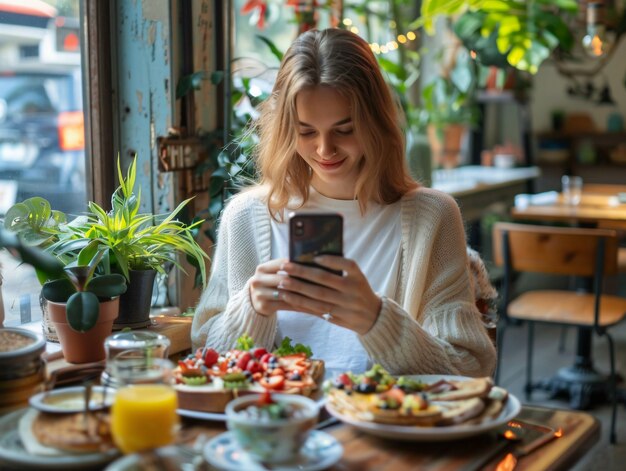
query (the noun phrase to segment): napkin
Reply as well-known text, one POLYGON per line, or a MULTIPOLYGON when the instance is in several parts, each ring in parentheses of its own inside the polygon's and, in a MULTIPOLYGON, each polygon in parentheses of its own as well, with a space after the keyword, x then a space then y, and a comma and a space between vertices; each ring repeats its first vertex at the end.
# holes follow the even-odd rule
POLYGON ((549 191, 535 194, 519 194, 515 196, 515 207, 522 209, 530 205, 547 205, 556 203, 558 200, 558 192, 554 191, 549 191))

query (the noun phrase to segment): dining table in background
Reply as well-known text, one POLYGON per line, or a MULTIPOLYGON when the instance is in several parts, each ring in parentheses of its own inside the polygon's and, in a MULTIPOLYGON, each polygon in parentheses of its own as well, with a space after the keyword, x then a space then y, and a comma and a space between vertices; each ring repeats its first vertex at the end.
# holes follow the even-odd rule
MULTIPOLYGON (((580 227, 598 227, 622 231, 626 230, 626 185, 598 184, 584 184, 580 204, 568 204, 562 193, 550 192, 540 195, 522 195, 525 197, 516 199, 516 205, 511 208, 510 214, 513 219, 521 221, 565 224, 580 227)), ((576 359, 573 365, 559 370, 553 377, 539 382, 537 386, 554 394, 567 393, 570 397, 570 406, 577 409, 588 409, 597 401, 607 397, 608 386, 608 376, 597 371, 593 365, 592 352, 592 333, 590 328, 580 327, 577 334, 576 359)), ((626 250, 620 249, 620 261, 626 254, 626 250)))
POLYGON ((468 165, 449 169, 437 169, 432 172, 432 188, 445 192, 455 198, 465 222, 469 245, 480 252, 482 244, 481 220, 490 207, 495 203, 509 206, 513 204, 515 195, 532 189, 534 180, 540 175, 539 167, 528 167, 500 168, 491 166, 473 165, 468 165))
POLYGON ((523 220, 564 223, 578 226, 626 228, 626 186, 594 184, 590 185, 584 185, 580 203, 576 205, 568 204, 561 193, 554 192, 554 198, 547 198, 539 204, 533 204, 531 199, 525 204, 517 204, 512 207, 510 214, 514 219, 523 220))

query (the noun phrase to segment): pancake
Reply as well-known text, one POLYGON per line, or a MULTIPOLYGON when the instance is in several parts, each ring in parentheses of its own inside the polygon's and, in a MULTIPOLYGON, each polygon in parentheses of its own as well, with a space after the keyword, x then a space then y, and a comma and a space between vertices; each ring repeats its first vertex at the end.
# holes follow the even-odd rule
POLYGON ((103 412, 91 413, 87 416, 87 427, 85 427, 84 415, 80 413, 66 414, 53 414, 33 411, 33 415, 26 414, 20 424, 20 435, 26 448, 36 454, 55 455, 54 450, 64 453, 85 453, 102 452, 114 448, 110 431, 108 414, 103 412))

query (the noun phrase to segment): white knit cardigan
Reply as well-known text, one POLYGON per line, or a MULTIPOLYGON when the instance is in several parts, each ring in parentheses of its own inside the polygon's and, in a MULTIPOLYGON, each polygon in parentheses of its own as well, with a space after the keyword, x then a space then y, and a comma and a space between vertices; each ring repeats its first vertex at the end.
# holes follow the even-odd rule
MULTIPOLYGON (((401 204, 402 237, 401 244, 401 268, 395 297, 382 297, 382 306, 377 320, 371 329, 359 338, 373 362, 380 364, 393 374, 454 374, 472 376, 491 375, 495 366, 495 350, 476 307, 468 267, 465 234, 459 209, 454 199, 444 193, 425 187, 403 197, 401 204)), ((257 346, 273 348, 277 329, 277 316, 257 314, 251 303, 248 283, 258 264, 271 260, 271 233, 269 212, 263 199, 264 189, 260 187, 237 194, 229 203, 223 214, 209 283, 198 304, 192 327, 192 343, 194 348, 208 345, 220 351, 233 348, 238 337, 246 333, 253 338, 257 346)))

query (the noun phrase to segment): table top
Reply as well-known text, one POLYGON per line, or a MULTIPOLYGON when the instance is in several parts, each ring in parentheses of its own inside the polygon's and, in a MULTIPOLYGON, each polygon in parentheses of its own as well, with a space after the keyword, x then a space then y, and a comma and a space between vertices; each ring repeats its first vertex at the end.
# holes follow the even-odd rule
MULTIPOLYGON (((324 430, 339 440, 345 451, 340 461, 330 469, 334 470, 385 471, 398 471, 418 469, 427 469, 434 471, 492 469, 506 454, 506 450, 492 456, 499 439, 493 434, 489 433, 469 439, 459 440, 453 442, 423 443, 407 442, 378 438, 364 433, 344 424, 338 424, 324 430)), ((587 452, 593 447, 600 437, 600 426, 598 420, 589 414, 584 412, 529 406, 524 406, 519 418, 529 422, 546 425, 552 428, 562 430, 562 436, 542 446, 530 454, 519 459, 516 471, 531 470, 535 471, 568 469, 587 452)), ((190 443, 201 433, 210 438, 224 431, 224 425, 216 422, 203 422, 185 419, 183 428, 186 441, 190 443)))
POLYGON ((432 188, 448 193, 455 197, 463 196, 469 194, 486 191, 495 188, 504 187, 534 179, 540 175, 539 167, 500 168, 484 166, 469 165, 450 169, 441 169, 432 171, 432 188))
POLYGON ((605 223, 613 223, 620 224, 626 222, 626 203, 621 203, 617 195, 583 192, 580 203, 576 205, 566 204, 561 193, 552 200, 548 200, 542 204, 527 204, 514 206, 511 210, 511 216, 516 219, 572 223, 590 223, 594 224, 605 223))

